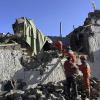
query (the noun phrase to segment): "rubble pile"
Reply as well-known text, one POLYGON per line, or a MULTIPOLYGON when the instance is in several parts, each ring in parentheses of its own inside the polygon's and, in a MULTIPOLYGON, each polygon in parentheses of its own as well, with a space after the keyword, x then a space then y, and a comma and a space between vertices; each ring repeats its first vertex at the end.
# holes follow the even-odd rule
POLYGON ((96 78, 92 78, 91 81, 91 98, 93 98, 97 100, 97 98, 98 96, 100 100, 100 80, 99 80, 96 78))
MULTIPOLYGON (((37 87, 24 90, 16 89, 18 90, 11 90, 10 92, 8 91, 2 91, 0 94, 0 100, 68 100, 66 89, 66 81, 64 80, 56 83, 50 82, 46 84, 38 84, 37 87)), ((99 80, 95 78, 91 78, 91 99, 89 100, 100 100, 100 80, 99 80)), ((80 80, 78 80, 78 90, 80 98, 77 100, 84 100, 85 96, 84 92, 82 92, 82 85, 80 80)), ((72 93, 72 97, 74 97, 73 95, 72 93)), ((71 99, 74 100, 76 99, 71 99)))
MULTIPOLYGON (((64 73, 63 66, 64 61, 66 58, 63 59, 62 54, 53 47, 51 39, 45 36, 35 27, 34 23, 29 19, 23 17, 18 19, 17 19, 15 23, 13 25, 14 34, 7 33, 6 35, 4 34, 0 34, 0 43, 2 44, 0 50, 1 54, 0 58, 1 60, 0 65, 2 65, 0 71, 1 69, 0 76, 0 90, 1 88, 0 96, 0 100, 69 100, 67 94, 67 87, 64 73)), ((98 13, 100 14, 100 11, 95 11, 95 13, 89 13, 89 15, 84 24, 84 25, 77 28, 72 32, 70 34, 68 38, 69 38, 71 44, 70 44, 73 50, 75 50, 78 54, 83 53, 88 55, 89 59, 88 60, 91 66, 91 68, 95 74, 92 75, 96 76, 94 77, 90 79, 91 83, 91 96, 90 100, 100 100, 100 80, 95 77, 99 77, 98 64, 99 66, 100 60, 98 56, 100 52, 99 48, 99 42, 100 34, 99 36, 100 30, 100 16, 98 17, 98 13), (94 14, 96 19, 95 21, 94 16, 94 14)), ((79 97, 78 100, 85 100, 86 95, 84 91, 83 90, 82 78, 78 77, 77 81, 78 93, 79 97)), ((76 100, 74 94, 73 95, 73 90, 71 87, 71 100, 76 100)), ((64 38, 62 38, 63 42, 64 38)))
POLYGON ((50 63, 51 63, 52 59, 57 58, 58 58, 58 55, 56 51, 45 51, 39 54, 38 55, 35 59, 34 57, 34 60, 33 69, 38 70, 39 70, 41 75, 42 75, 45 70, 48 69, 47 64, 50 63))
POLYGON ((58 58, 58 53, 55 51, 42 51, 44 52, 40 52, 37 56, 31 56, 29 57, 28 55, 28 57, 24 55, 22 56, 21 60, 21 64, 24 66, 25 70, 30 70, 30 69, 38 71, 40 71, 41 76, 42 74, 47 68, 47 64, 50 63, 51 63, 52 59, 57 58, 58 58))

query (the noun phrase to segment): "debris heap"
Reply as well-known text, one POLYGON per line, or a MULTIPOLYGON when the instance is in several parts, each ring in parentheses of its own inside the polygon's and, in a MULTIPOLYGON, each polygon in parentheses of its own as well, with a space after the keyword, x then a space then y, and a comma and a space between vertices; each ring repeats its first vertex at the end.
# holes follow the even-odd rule
MULTIPOLYGON (((8 99, 13 100, 68 100, 66 89, 66 81, 64 80, 65 81, 60 81, 56 83, 50 82, 46 84, 38 84, 37 87, 33 88, 35 89, 32 88, 25 90, 22 89, 21 91, 20 89, 14 90, 1 92, 0 96, 0 100, 10 100, 8 99)), ((91 99, 89 100, 100 100, 100 80, 96 79, 97 78, 92 78, 91 81, 91 99)), ((81 80, 79 80, 77 81, 78 85, 78 90, 79 96, 79 100, 84 100, 85 96, 84 92, 82 92, 82 87, 81 80)), ((72 93, 72 97, 74 97, 73 95, 72 93)))

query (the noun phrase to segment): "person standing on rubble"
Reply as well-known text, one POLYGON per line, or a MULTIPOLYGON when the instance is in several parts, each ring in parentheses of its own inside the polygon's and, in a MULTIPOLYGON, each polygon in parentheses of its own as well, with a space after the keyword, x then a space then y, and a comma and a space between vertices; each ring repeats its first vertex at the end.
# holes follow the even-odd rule
POLYGON ((77 62, 75 61, 77 61, 75 52, 72 51, 70 46, 67 46, 67 49, 63 49, 63 54, 64 56, 68 56, 71 57, 72 62, 75 63, 77 62))
POLYGON ((67 57, 67 59, 64 64, 64 69, 66 78, 67 86, 67 92, 69 100, 72 100, 71 96, 74 96, 72 97, 76 98, 78 97, 78 93, 77 86, 76 79, 79 73, 78 66, 77 68, 76 64, 72 62, 72 58, 70 57, 71 56, 67 57), (71 95, 71 90, 70 92, 71 89, 71 87, 73 91, 73 95, 71 95))
POLYGON ((81 65, 78 65, 80 70, 83 74, 83 86, 84 92, 85 92, 87 97, 90 98, 90 84, 91 70, 89 64, 87 62, 87 56, 83 55, 81 56, 80 57, 81 65))
POLYGON ((61 40, 56 40, 54 43, 54 46, 61 54, 63 50, 63 44, 61 40))

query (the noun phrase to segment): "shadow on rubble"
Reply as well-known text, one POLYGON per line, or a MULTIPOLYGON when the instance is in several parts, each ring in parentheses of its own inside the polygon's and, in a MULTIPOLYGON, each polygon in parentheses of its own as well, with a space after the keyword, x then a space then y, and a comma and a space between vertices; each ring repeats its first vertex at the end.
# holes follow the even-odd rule
MULTIPOLYGON (((42 80, 42 75, 43 75, 47 68, 47 66, 49 63, 50 65, 53 58, 57 58, 58 57, 56 52, 54 51, 50 51, 48 52, 43 52, 39 54, 35 60, 35 62, 25 64, 28 65, 26 64, 30 65, 26 67, 25 66, 21 69, 17 71, 13 77, 13 79, 19 79, 26 80, 24 81, 28 83, 26 84, 32 85, 38 83, 40 83, 41 80, 42 82, 47 79, 47 78, 53 70, 52 68, 48 73, 48 75, 46 75, 42 80)), ((55 66, 54 67, 55 69, 55 66)))
POLYGON ((13 77, 13 79, 17 79, 15 80, 20 79, 21 79, 25 81, 28 85, 34 85, 38 83, 42 83, 46 80, 56 67, 60 61, 59 60, 56 64, 52 64, 53 67, 46 73, 44 74, 47 74, 43 77, 42 77, 44 73, 42 70, 34 71, 36 70, 32 71, 34 70, 27 70, 29 71, 24 70, 24 68, 20 70, 17 71, 13 77))
POLYGON ((31 85, 38 83, 39 83, 41 77, 39 71, 35 71, 29 70, 30 71, 25 71, 24 68, 22 69, 17 71, 13 77, 13 79, 17 80, 20 79, 26 82, 26 84, 31 85))
POLYGON ((42 66, 39 68, 38 66, 35 70, 33 69, 26 70, 25 68, 23 68, 19 70, 14 74, 13 79, 21 79, 25 81, 28 85, 36 85, 38 83, 42 83, 46 80, 56 67, 60 61, 59 59, 55 64, 50 64, 48 65, 53 67, 52 68, 46 72, 46 70, 47 68, 42 66))
POLYGON ((26 69, 30 70, 28 69, 34 69, 40 67, 40 66, 45 67, 46 67, 46 66, 48 63, 49 61, 49 64, 52 59, 53 58, 58 57, 57 52, 53 51, 48 51, 50 52, 46 51, 42 51, 44 52, 40 52, 38 55, 30 56, 24 56, 20 59, 21 65, 23 65, 26 69))

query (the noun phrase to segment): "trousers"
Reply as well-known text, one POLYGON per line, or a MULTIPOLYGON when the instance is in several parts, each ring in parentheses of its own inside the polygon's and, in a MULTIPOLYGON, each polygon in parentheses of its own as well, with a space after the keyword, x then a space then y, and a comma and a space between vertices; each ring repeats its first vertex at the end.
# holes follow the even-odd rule
POLYGON ((66 79, 67 85, 66 83, 67 87, 67 93, 69 98, 71 98, 73 95, 73 97, 77 97, 78 95, 77 85, 76 78, 72 76, 68 77, 66 77, 66 79))

